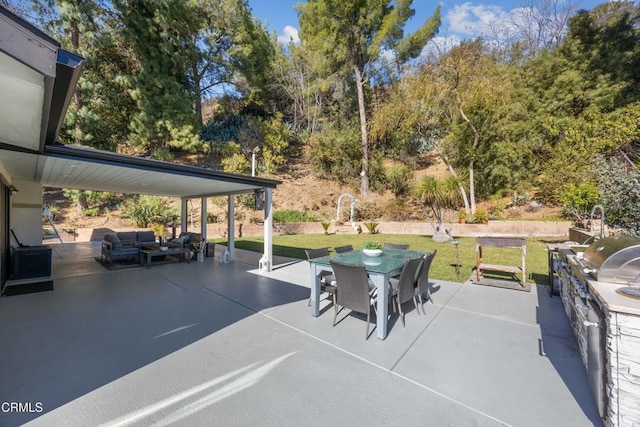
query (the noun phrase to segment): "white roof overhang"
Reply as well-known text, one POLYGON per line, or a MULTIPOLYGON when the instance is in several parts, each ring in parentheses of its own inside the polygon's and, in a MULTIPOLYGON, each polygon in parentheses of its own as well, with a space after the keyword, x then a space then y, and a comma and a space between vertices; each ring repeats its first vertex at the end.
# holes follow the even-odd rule
POLYGON ((60 48, 59 43, 32 25, 0 6, 0 142, 31 150, 42 150, 45 144, 51 144, 55 142, 76 84, 81 72, 84 60, 80 57, 60 48))
POLYGON ((47 187, 103 191, 132 194, 145 194, 186 198, 214 197, 233 194, 250 193, 258 189, 275 188, 281 181, 220 172, 194 166, 190 166, 136 157, 81 147, 60 145, 46 146, 43 153, 9 149, 3 145, 0 151, 0 161, 11 177, 17 179, 38 182, 47 187))

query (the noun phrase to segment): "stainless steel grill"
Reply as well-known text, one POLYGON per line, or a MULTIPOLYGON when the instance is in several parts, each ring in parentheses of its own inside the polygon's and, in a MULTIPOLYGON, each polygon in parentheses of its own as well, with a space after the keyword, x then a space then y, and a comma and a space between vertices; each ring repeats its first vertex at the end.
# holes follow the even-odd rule
POLYGON ((584 273, 590 274, 596 281, 620 284, 636 284, 640 283, 640 239, 634 237, 622 235, 617 235, 600 239, 586 248, 582 257, 578 257, 578 261, 583 265, 584 273))

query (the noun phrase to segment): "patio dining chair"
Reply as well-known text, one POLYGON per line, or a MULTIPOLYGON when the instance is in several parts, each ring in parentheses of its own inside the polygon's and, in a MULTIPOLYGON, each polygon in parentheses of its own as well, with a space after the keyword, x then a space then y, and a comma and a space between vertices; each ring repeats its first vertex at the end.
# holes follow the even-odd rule
POLYGON ((388 249, 397 249, 406 250, 409 248, 409 244, 400 244, 388 243, 384 243, 384 244, 383 248, 388 249))
MULTIPOLYGON (((318 275, 320 279, 320 284, 321 292, 331 294, 334 306, 335 306, 336 302, 336 282, 334 274, 328 270, 322 270, 318 275)), ((306 249, 305 252, 308 260, 330 255, 328 248, 324 248, 314 249, 306 249)), ((308 306, 312 305, 311 304, 311 295, 308 302, 308 306)))
POLYGON ((422 257, 407 260, 399 277, 395 278, 390 278, 389 282, 391 290, 391 296, 395 303, 394 309, 397 306, 402 322, 404 328, 405 325, 404 313, 402 309, 402 304, 412 298, 419 315, 420 313, 417 306, 417 297, 415 289, 415 283, 416 275, 423 261, 422 257))
POLYGON ((433 303, 432 297, 430 292, 429 283, 429 270, 433 260, 436 255, 437 249, 432 252, 427 254, 423 257, 423 261, 418 273, 417 279, 415 285, 415 292, 417 297, 418 297, 423 314, 426 314, 424 308, 423 300, 423 296, 426 292, 426 298, 433 303))
POLYGON ((337 253, 341 253, 353 251, 353 246, 351 245, 346 245, 344 246, 334 247, 334 251, 337 253))
POLYGON ((346 308, 354 312, 366 314, 366 324, 365 341, 369 336, 369 330, 371 314, 371 308, 374 307, 374 313, 377 301, 375 296, 376 292, 376 288, 371 288, 364 265, 359 264, 347 264, 332 260, 330 262, 335 275, 337 285, 340 290, 337 295, 337 304, 334 315, 333 325, 335 328, 338 313, 346 308), (336 308, 341 305, 340 311, 336 308))

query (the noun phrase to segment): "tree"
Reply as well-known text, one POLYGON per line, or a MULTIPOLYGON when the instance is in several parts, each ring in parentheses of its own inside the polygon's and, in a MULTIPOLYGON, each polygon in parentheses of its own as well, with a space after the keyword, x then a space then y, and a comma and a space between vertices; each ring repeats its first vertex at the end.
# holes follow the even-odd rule
POLYGON ((573 0, 524 0, 521 6, 513 10, 514 19, 502 23, 496 31, 500 36, 505 36, 511 40, 510 54, 514 59, 523 56, 528 59, 535 57, 542 51, 558 47, 562 42, 566 33, 569 21, 578 8, 578 2, 573 0))
POLYGON ((415 188, 414 192, 417 198, 426 206, 430 209, 431 213, 430 222, 434 230, 433 240, 440 242, 451 240, 450 230, 447 230, 445 226, 445 215, 448 210, 452 210, 458 207, 461 201, 459 189, 460 182, 454 177, 450 177, 446 179, 439 179, 428 176, 422 179, 415 188))
MULTIPOLYGON (((414 73, 403 76, 399 82, 391 87, 388 95, 384 102, 379 103, 374 111, 371 121, 372 136, 377 139, 390 139, 394 141, 394 150, 400 149, 403 154, 409 157, 418 153, 426 153, 434 150, 445 164, 452 177, 458 178, 459 176, 444 150, 443 140, 449 131, 455 112, 446 100, 448 95, 445 91, 441 90, 442 85, 439 80, 437 63, 432 62, 423 63, 414 73)), ((459 179, 459 192, 466 212, 470 214, 469 201, 466 189, 459 179)))
POLYGON ((298 5, 300 26, 300 37, 303 44, 326 55, 334 70, 348 69, 356 87, 360 125, 362 161, 361 170, 361 194, 366 195, 370 193, 369 178, 369 148, 365 86, 375 73, 374 68, 385 51, 393 51, 398 65, 418 56, 426 43, 436 32, 440 23, 440 5, 436 9, 435 14, 413 34, 404 36, 403 29, 406 22, 415 13, 411 6, 413 0, 355 0, 346 2, 339 0, 312 0, 298 5))
POLYGON ((601 160, 598 166, 598 170, 600 193, 601 199, 607 213, 607 219, 610 224, 622 228, 625 233, 638 237, 640 237, 640 212, 637 207, 640 203, 640 173, 636 168, 632 168, 627 164, 613 158, 609 161, 601 160))
POLYGON ((218 85, 225 83, 231 83, 232 79, 231 70, 229 64, 229 52, 235 31, 239 31, 237 13, 240 9, 247 6, 238 0, 225 0, 218 2, 202 2, 200 6, 199 23, 197 31, 191 34, 191 42, 196 48, 195 54, 188 66, 187 72, 191 80, 190 90, 191 89, 198 130, 201 130, 203 125, 202 106, 203 97, 218 85))
POLYGON ((279 46, 276 52, 272 69, 271 85, 274 91, 281 94, 282 101, 278 103, 278 108, 292 125, 292 129, 297 132, 303 132, 311 134, 317 131, 330 84, 328 77, 322 77, 326 66, 325 56, 299 45, 290 42, 287 47, 279 46))
POLYGON ((130 122, 130 138, 135 147, 149 155, 159 158, 170 158, 170 148, 176 148, 193 151, 201 146, 199 138, 195 131, 195 123, 189 89, 187 64, 192 63, 197 54, 196 49, 192 42, 192 37, 199 27, 200 18, 196 1, 166 0, 150 2, 146 0, 114 0, 113 4, 119 15, 119 19, 124 25, 123 32, 124 38, 135 54, 139 67, 136 72, 127 76, 131 97, 135 101, 138 111, 133 116, 130 122))
POLYGON ((560 187, 557 182, 565 184, 571 183, 578 185, 587 182, 596 183, 596 157, 601 156, 608 159, 618 155, 624 157, 627 152, 633 152, 633 146, 637 147, 640 136, 640 129, 637 124, 640 117, 640 101, 609 113, 602 113, 592 106, 579 117, 567 117, 556 119, 547 118, 542 128, 548 139, 553 142, 544 165, 541 170, 540 183, 540 189, 548 199, 557 200, 560 194, 560 187))
POLYGON ((521 156, 528 151, 528 144, 522 144, 527 139, 519 139, 519 133, 508 135, 506 125, 515 120, 523 120, 522 107, 513 96, 516 92, 512 84, 512 71, 507 64, 500 64, 488 53, 481 39, 466 42, 439 57, 431 66, 434 89, 429 102, 439 102, 447 106, 437 125, 446 129, 439 148, 446 162, 454 168, 465 168, 468 181, 469 207, 467 213, 475 214, 479 180, 481 193, 486 195, 518 179, 510 171, 523 171, 527 167, 526 156, 521 156), (506 157, 517 163, 506 165, 500 164, 506 157), (479 168, 481 179, 475 179, 479 168))

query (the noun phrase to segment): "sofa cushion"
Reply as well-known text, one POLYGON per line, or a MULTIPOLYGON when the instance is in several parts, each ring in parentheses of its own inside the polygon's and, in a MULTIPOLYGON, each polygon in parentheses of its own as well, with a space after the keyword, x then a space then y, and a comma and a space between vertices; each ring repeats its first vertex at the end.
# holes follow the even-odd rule
POLYGON ((117 236, 120 240, 122 244, 122 248, 125 249, 132 248, 136 246, 137 238, 137 232, 133 231, 131 232, 119 232, 118 231, 117 236))
POLYGON ((179 236, 179 239, 182 239, 183 244, 187 245, 190 244, 192 239, 194 235, 194 233, 190 232, 181 232, 179 236))
POLYGON ((184 247, 189 237, 188 235, 182 235, 181 233, 181 236, 177 238, 173 239, 171 239, 167 242, 169 247, 184 247))
POLYGON ((146 244, 151 243, 155 243, 155 236, 153 231, 138 231, 137 234, 137 241, 140 243, 144 243, 146 244))
POLYGON ((122 250, 122 246, 121 242, 116 234, 108 234, 104 236, 104 240, 110 242, 113 251, 117 251, 122 250))

